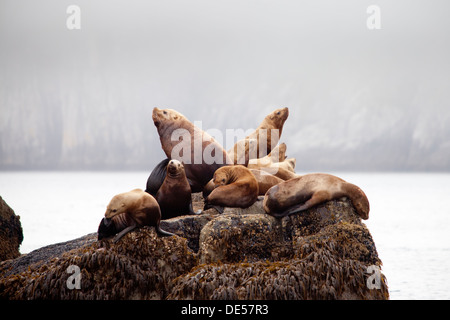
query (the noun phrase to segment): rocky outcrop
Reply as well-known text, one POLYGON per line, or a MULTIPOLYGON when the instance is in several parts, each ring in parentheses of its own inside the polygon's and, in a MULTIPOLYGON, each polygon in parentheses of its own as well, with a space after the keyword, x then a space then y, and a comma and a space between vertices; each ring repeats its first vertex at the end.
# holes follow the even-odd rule
POLYGON ((10 208, 6 202, 0 196, 0 261, 16 258, 20 255, 19 251, 19 247, 23 240, 23 234, 19 216, 15 215, 14 211, 10 208))
MULTIPOLYGON (((264 213, 260 202, 245 210, 227 208, 221 216, 213 208, 197 216, 184 216, 162 221, 162 228, 179 236, 159 238, 153 228, 146 227, 128 234, 114 245, 110 239, 97 241, 95 233, 72 241, 43 248, 0 264, 0 297, 11 299, 251 299, 389 299, 387 280, 381 272, 373 273, 367 270, 379 269, 381 265, 373 240, 367 228, 356 214, 350 202, 345 198, 325 203, 302 213, 278 219, 264 213), (67 283, 73 280, 78 275, 80 289, 74 288, 67 283), (69 266, 76 266, 80 272, 76 275, 69 266), (369 285, 373 279, 375 286, 369 285)), ((193 194, 194 211, 202 208, 203 202, 200 194, 193 194)))

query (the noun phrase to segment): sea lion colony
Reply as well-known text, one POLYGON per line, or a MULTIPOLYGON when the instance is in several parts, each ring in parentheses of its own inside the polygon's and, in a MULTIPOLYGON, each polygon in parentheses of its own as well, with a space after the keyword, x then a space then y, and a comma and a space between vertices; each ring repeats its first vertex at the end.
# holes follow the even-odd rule
POLYGON ((160 139, 162 148, 168 158, 161 161, 152 171, 147 181, 146 190, 135 190, 114 196, 99 226, 98 235, 99 240, 116 234, 115 241, 134 229, 145 225, 155 226, 158 233, 163 236, 173 235, 159 228, 159 220, 189 214, 202 214, 192 210, 191 193, 202 192, 205 200, 204 210, 215 207, 221 214, 224 207, 234 207, 247 208, 259 200, 263 200, 263 207, 266 213, 278 218, 303 211, 326 201, 346 197, 350 199, 358 215, 363 219, 369 219, 369 203, 367 197, 360 188, 333 175, 318 173, 299 175, 295 173, 296 159, 292 158, 286 159, 286 143, 278 144, 284 124, 289 114, 288 108, 277 109, 265 117, 256 130, 242 140, 237 142, 228 152, 211 136, 195 126, 183 115, 175 110, 154 108, 152 117, 160 139), (201 153, 200 157, 194 152, 200 149, 201 153), (255 154, 261 156, 255 159, 255 154))

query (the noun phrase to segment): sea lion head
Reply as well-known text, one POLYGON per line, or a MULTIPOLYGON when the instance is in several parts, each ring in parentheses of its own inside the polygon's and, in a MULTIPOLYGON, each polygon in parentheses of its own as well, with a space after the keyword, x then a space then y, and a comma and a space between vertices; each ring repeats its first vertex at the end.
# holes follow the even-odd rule
POLYGON ((126 208, 127 209, 124 197, 120 194, 115 196, 114 196, 108 205, 105 213, 105 217, 109 219, 119 214, 126 212, 126 208))
POLYGON ((281 125, 285 122, 289 115, 289 110, 286 106, 285 108, 280 108, 275 110, 270 114, 267 117, 272 121, 276 123, 281 125))
POLYGON ((170 160, 167 166, 167 172, 169 176, 174 177, 178 176, 184 172, 184 170, 185 170, 183 165, 182 162, 181 162, 177 160, 174 159, 170 160))
POLYGON ((155 106, 152 113, 152 117, 154 124, 157 128, 163 123, 170 121, 174 121, 182 118, 183 116, 178 112, 172 109, 160 109, 156 107, 155 106))
POLYGON ((98 229, 98 240, 100 240, 107 237, 115 235, 118 232, 114 224, 111 219, 107 218, 103 218, 100 223, 98 229))
POLYGON ((364 192, 358 187, 357 188, 356 195, 352 198, 352 203, 356 210, 358 214, 362 219, 366 220, 370 217, 369 216, 370 207, 368 199, 364 192))
POLYGON ((229 179, 227 170, 223 169, 226 167, 223 167, 215 171, 213 178, 214 189, 215 188, 225 185, 227 184, 229 179))

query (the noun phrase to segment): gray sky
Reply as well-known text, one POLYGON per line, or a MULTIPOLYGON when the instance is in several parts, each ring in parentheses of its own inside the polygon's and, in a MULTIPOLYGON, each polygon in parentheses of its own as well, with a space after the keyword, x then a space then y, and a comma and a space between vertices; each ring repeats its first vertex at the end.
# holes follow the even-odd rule
MULTIPOLYGON (((255 128, 272 109, 289 106, 290 112, 281 140, 286 142, 288 156, 297 158, 297 171, 358 170, 450 170, 450 22, 448 18, 449 1, 247 1, 46 1, 20 1, 0 0, 0 169, 152 169, 164 156, 151 117, 153 106, 177 109, 192 121, 203 120, 203 129, 255 128), (81 30, 67 30, 67 6, 77 4, 81 10, 81 30), (369 30, 366 25, 368 5, 379 5, 381 30, 369 30)), ((224 141, 228 149, 234 142, 224 141)))

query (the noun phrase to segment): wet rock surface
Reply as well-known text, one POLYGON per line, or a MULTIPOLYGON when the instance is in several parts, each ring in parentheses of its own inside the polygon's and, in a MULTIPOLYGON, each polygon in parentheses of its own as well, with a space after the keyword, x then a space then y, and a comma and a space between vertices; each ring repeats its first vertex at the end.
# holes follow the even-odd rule
MULTIPOLYGON (((369 231, 356 214, 350 201, 345 198, 324 203, 302 213, 278 219, 264 213, 261 201, 246 209, 226 208, 223 214, 219 214, 212 208, 197 216, 183 216, 162 221, 161 228, 178 236, 159 237, 153 228, 145 227, 130 233, 114 244, 111 239, 96 241, 96 232, 71 241, 42 248, 8 261, 0 262, 0 298, 13 299, 389 299, 387 280, 381 272, 375 275, 367 271, 369 266, 381 267, 381 262, 369 231), (69 289, 76 279, 70 266, 78 267, 80 288, 69 289), (367 285, 376 275, 376 288, 367 285)), ((203 208, 202 194, 193 194, 194 211, 203 208)))

